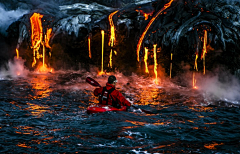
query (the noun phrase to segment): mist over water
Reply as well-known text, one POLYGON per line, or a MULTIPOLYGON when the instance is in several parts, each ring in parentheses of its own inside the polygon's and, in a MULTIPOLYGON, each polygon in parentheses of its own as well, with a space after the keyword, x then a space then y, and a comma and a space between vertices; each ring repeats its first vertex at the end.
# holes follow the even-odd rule
POLYGON ((212 99, 213 100, 219 100, 228 101, 234 103, 239 104, 240 98, 240 86, 239 79, 232 75, 228 72, 227 71, 220 74, 213 76, 208 76, 208 75, 200 77, 199 90, 205 93, 203 94, 208 98, 212 99))
POLYGON ((9 60, 9 61, 6 66, 8 68, 2 67, 0 70, 0 80, 4 80, 9 79, 21 77, 27 77, 27 76, 29 72, 25 67, 24 64, 25 60, 22 59, 21 56, 18 60, 15 56, 14 60, 9 60))

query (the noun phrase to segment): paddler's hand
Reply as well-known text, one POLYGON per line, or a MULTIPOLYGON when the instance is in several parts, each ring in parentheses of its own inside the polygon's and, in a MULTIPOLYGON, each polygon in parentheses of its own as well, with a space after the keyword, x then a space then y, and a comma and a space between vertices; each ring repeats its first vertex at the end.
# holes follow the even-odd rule
POLYGON ((129 98, 126 99, 130 102, 131 106, 132 106, 134 102, 132 102, 134 101, 129 99, 129 98))

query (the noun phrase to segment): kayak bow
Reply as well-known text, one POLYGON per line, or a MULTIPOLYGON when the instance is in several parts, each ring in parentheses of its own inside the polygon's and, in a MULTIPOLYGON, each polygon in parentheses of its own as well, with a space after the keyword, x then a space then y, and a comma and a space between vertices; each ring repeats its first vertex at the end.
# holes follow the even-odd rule
POLYGON ((88 114, 99 113, 110 111, 126 111, 127 109, 127 107, 125 106, 123 106, 120 108, 119 109, 108 105, 96 104, 98 105, 93 105, 87 108, 87 112, 88 114))

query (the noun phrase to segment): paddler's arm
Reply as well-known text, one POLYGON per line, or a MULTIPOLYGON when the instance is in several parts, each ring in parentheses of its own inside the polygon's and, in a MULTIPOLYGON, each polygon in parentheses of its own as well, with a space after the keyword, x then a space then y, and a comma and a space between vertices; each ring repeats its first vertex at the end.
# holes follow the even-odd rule
POLYGON ((94 96, 99 96, 100 95, 102 91, 102 87, 98 88, 97 87, 94 91, 94 96))
POLYGON ((126 99, 119 91, 118 96, 117 98, 121 104, 121 106, 131 106, 131 103, 127 100, 126 99))

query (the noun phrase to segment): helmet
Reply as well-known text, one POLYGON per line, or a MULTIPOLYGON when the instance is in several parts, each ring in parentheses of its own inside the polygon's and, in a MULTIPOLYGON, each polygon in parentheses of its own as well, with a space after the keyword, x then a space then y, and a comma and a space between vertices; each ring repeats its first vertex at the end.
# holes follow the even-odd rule
POLYGON ((110 77, 109 75, 108 82, 108 83, 113 84, 115 82, 117 82, 116 77, 112 75, 110 77))

